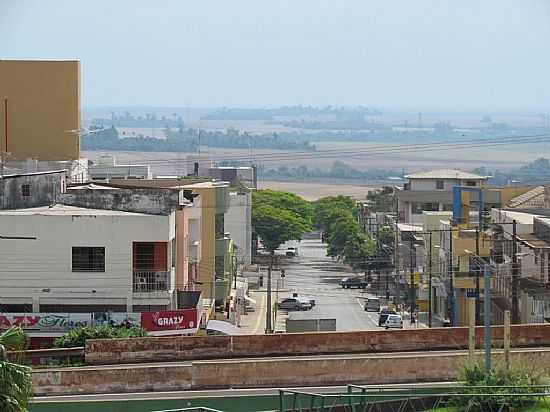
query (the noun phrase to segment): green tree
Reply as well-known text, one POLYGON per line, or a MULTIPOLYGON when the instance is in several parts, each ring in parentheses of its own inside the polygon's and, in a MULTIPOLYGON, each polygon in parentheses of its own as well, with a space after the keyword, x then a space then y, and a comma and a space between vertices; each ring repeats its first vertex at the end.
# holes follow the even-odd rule
POLYGON ((303 234, 310 230, 310 225, 308 221, 288 210, 275 208, 274 206, 264 204, 258 207, 254 206, 252 214, 252 223, 255 231, 261 239, 266 249, 272 254, 280 245, 289 240, 300 240, 303 234))
POLYGON ((291 212, 304 221, 309 225, 311 223, 313 215, 313 205, 299 196, 291 193, 266 189, 267 190, 257 190, 252 193, 253 208, 259 208, 263 206, 270 206, 291 212))
POLYGON ((344 248, 348 242, 359 234, 360 230, 359 225, 351 213, 347 211, 342 211, 340 214, 336 215, 335 220, 327 227, 325 238, 328 244, 327 251, 327 255, 330 256, 340 258, 344 256, 344 248))
POLYGON ((347 212, 354 216, 356 215, 356 206, 355 202, 351 197, 343 196, 330 196, 316 200, 313 205, 313 217, 315 226, 324 231, 326 231, 339 215, 347 212))
POLYGON ((7 361, 7 350, 24 350, 26 347, 26 336, 22 329, 18 327, 12 327, 0 335, 0 410, 4 412, 27 412, 30 400, 32 396, 32 380, 31 369, 25 366, 13 363, 7 361))

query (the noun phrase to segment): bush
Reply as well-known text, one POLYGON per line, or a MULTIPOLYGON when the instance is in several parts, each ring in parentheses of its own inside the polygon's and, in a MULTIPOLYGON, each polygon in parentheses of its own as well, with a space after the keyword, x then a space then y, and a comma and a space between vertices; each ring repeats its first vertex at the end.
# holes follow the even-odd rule
POLYGON ((495 410, 513 410, 535 404, 537 400, 534 396, 517 396, 523 394, 543 392, 541 388, 531 386, 547 384, 546 372, 534 366, 523 363, 512 363, 508 369, 503 363, 497 363, 490 372, 486 372, 483 363, 479 361, 468 361, 461 369, 458 379, 464 382, 465 387, 462 392, 466 394, 472 394, 472 396, 457 396, 451 399, 451 404, 460 410, 477 411, 481 412, 495 410), (499 394, 499 396, 482 395, 480 394, 499 394), (487 386, 491 388, 475 388, 480 386, 487 386))
POLYGON ((61 348, 79 347, 84 346, 87 339, 107 339, 124 338, 143 337, 147 336, 147 331, 137 326, 128 326, 114 327, 107 325, 100 326, 87 326, 74 329, 54 341, 54 346, 61 348))

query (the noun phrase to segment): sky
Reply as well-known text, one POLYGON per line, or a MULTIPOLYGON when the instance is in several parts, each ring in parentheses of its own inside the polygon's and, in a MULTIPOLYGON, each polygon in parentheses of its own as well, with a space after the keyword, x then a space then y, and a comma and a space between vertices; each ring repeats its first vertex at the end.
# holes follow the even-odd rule
POLYGON ((550 0, 544 0, 262 0, 69 0, 0 0, 0 59, 79 59, 82 64, 82 102, 84 107, 142 105, 152 106, 255 107, 302 104, 307 105, 362 105, 375 108, 400 108, 446 110, 550 110, 550 0))

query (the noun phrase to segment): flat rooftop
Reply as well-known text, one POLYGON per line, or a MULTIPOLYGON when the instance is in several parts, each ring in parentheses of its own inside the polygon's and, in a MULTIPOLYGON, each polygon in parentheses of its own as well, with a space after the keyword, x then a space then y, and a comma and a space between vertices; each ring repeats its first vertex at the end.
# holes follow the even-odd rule
POLYGON ((0 210, 0 216, 158 216, 156 215, 141 213, 129 212, 114 210, 95 209, 78 207, 59 204, 41 207, 20 209, 4 210, 0 210))

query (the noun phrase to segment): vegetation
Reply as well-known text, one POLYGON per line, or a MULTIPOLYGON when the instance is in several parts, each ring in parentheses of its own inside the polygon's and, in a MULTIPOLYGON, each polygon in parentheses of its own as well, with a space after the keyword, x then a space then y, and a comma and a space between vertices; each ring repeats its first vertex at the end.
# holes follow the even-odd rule
POLYGON ((301 166, 290 168, 286 166, 281 166, 276 169, 268 169, 262 165, 258 170, 259 176, 265 178, 281 178, 285 179, 306 178, 325 178, 338 179, 361 180, 371 179, 372 180, 383 180, 393 176, 400 176, 401 172, 391 170, 375 169, 370 169, 366 171, 361 171, 350 166, 346 163, 341 161, 335 161, 329 169, 309 168, 306 166, 301 166))
POLYGON ((18 327, 13 327, 0 334, 0 411, 5 412, 27 412, 32 394, 32 381, 31 370, 29 367, 13 363, 7 361, 7 356, 6 352, 9 350, 25 350, 27 343, 26 336, 22 329, 18 327))
POLYGON ((312 208, 309 202, 296 195, 289 193, 270 190, 258 190, 253 193, 252 223, 256 234, 260 237, 265 248, 272 253, 282 244, 289 240, 300 240, 303 234, 311 229, 312 208))
POLYGON ((234 129, 229 129, 225 132, 215 131, 200 131, 200 137, 198 129, 182 129, 174 130, 167 128, 164 132, 167 139, 160 139, 141 135, 121 138, 115 127, 104 128, 96 127, 88 134, 82 136, 81 142, 83 150, 111 150, 165 152, 197 152, 199 145, 213 147, 249 149, 247 148, 314 151, 315 147, 306 139, 296 139, 291 135, 286 134, 280 135, 276 133, 263 135, 252 135, 240 132, 234 129))
POLYGON ((486 176, 490 176, 489 183, 495 185, 506 185, 513 181, 518 181, 522 183, 528 183, 546 181, 550 178, 550 163, 549 159, 544 158, 540 158, 520 168, 510 170, 509 172, 504 172, 497 170, 490 170, 484 166, 473 170, 474 173, 486 176))
POLYGON ((103 325, 99 326, 86 326, 73 329, 66 334, 58 338, 54 342, 54 346, 61 348, 81 347, 84 346, 87 339, 107 339, 124 338, 143 337, 147 336, 147 331, 137 326, 127 326, 115 327, 108 325, 103 325))
POLYGON ((517 394, 539 393, 540 388, 528 388, 528 386, 547 384, 545 372, 537 367, 522 363, 511 364, 508 368, 502 363, 497 364, 491 371, 487 372, 480 361, 469 361, 461 369, 458 380, 463 381, 465 386, 465 393, 473 395, 466 397, 456 397, 451 399, 451 404, 458 410, 480 411, 497 410, 503 405, 507 406, 507 410, 531 410, 537 400, 529 396, 522 396, 517 394), (480 386, 488 386, 492 387, 489 392, 499 394, 499 396, 481 396, 489 391, 485 388, 476 388, 480 386))

